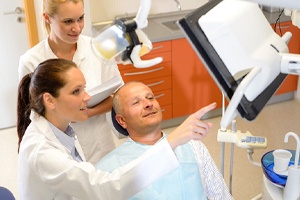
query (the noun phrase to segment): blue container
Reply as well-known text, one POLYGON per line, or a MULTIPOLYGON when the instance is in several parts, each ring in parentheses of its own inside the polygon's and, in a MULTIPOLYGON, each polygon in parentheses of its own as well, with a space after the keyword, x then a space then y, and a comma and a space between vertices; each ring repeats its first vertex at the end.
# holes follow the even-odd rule
MULTIPOLYGON (((284 187, 286 183, 287 179, 287 177, 286 175, 282 175, 275 173, 273 169, 274 165, 274 160, 273 151, 275 150, 272 150, 263 155, 263 156, 261 159, 261 161, 263 172, 265 175, 267 179, 274 183, 284 187)), ((286 149, 292 153, 292 156, 290 161, 288 166, 293 165, 294 165, 295 157, 295 150, 292 150, 286 149)))

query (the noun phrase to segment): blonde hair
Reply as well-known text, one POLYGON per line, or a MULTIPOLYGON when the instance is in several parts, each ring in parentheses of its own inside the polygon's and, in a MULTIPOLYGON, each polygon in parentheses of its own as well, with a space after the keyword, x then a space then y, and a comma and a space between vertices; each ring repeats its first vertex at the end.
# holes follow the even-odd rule
MULTIPOLYGON (((84 0, 43 0, 43 12, 52 17, 53 16, 57 13, 58 7, 59 6, 64 3, 68 2, 69 1, 76 3, 80 2, 84 3, 84 0)), ((45 30, 47 33, 48 34, 50 33, 51 29, 50 25, 49 25, 44 18, 43 23, 45 30)))

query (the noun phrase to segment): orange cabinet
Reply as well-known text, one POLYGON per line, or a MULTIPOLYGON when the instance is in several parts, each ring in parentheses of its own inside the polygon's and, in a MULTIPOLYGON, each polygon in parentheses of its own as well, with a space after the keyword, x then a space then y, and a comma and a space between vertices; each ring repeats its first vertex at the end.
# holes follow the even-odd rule
POLYGON ((141 68, 136 68, 132 65, 119 65, 119 69, 122 77, 125 83, 131 81, 140 81, 149 86, 152 90, 155 96, 161 107, 163 115, 163 120, 170 119, 172 118, 172 78, 171 76, 172 68, 171 41, 167 41, 163 42, 158 42, 153 44, 153 48, 151 52, 142 57, 142 60, 146 60, 157 57, 163 57, 163 62, 157 65, 147 68, 139 69, 141 68))
MULTIPOLYGON (((288 22, 282 22, 278 25, 277 23, 276 28, 276 33, 281 36, 288 31, 289 31, 292 33, 292 37, 288 45, 290 53, 294 53, 299 54, 300 52, 300 30, 299 28, 294 26, 291 21, 286 21, 288 22)), ((297 90, 297 87, 298 75, 288 75, 280 87, 276 92, 275 95, 281 94, 289 92, 292 92, 297 90)), ((272 27, 274 30, 275 25, 273 23, 272 27)))
POLYGON ((186 39, 179 39, 175 40, 172 40, 172 85, 173 97, 172 101, 173 109, 173 117, 177 117, 184 116, 191 114, 202 107, 209 104, 213 102, 217 102, 218 107, 221 107, 222 98, 222 94, 218 87, 194 51, 191 46, 186 39))

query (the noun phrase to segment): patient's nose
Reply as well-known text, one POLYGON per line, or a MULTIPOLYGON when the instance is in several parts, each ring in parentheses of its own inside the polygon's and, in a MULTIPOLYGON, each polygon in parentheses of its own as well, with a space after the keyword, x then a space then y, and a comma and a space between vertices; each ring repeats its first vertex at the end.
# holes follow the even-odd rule
POLYGON ((152 107, 153 105, 152 101, 148 99, 145 99, 144 101, 144 105, 146 106, 143 106, 147 109, 152 107))

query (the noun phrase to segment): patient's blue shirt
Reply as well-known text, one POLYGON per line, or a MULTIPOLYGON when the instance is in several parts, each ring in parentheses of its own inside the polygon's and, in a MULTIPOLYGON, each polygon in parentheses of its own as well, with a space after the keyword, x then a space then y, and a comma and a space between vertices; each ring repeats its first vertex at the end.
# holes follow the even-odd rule
MULTIPOLYGON (((202 184, 201 179, 199 172, 198 164, 195 158, 194 152, 192 150, 189 144, 185 144, 176 148, 175 153, 181 166, 164 176, 142 191, 130 198, 131 200, 135 199, 146 200, 160 199, 161 200, 207 200, 202 184)), ((111 172, 115 169, 126 164, 131 161, 135 159, 153 146, 151 145, 146 145, 135 142, 129 138, 127 141, 122 144, 114 150, 108 154, 96 164, 96 168, 102 170, 111 172)), ((156 164, 159 166, 159 163, 156 164)))

